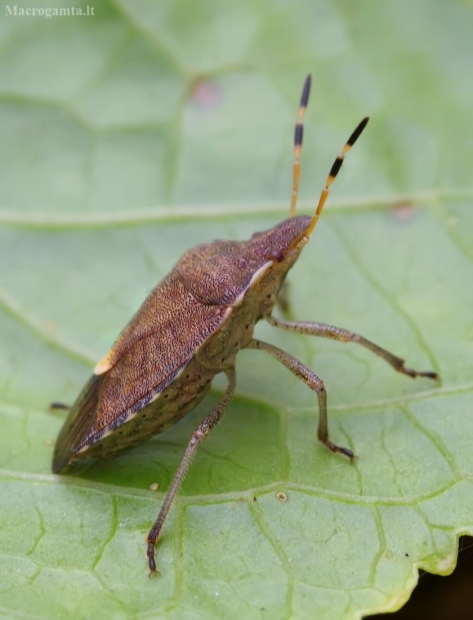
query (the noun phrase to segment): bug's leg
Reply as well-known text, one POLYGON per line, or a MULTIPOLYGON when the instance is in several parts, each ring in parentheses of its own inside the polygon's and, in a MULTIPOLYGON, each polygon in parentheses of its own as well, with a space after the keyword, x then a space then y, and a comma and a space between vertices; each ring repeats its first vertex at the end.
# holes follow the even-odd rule
POLYGON ((71 406, 61 402, 51 402, 49 406, 49 410, 52 412, 59 410, 70 410, 71 406))
POLYGON ((226 410, 234 394, 236 385, 236 378, 235 371, 233 368, 226 371, 228 382, 227 389, 218 403, 212 411, 201 423, 193 433, 180 464, 174 476, 165 498, 157 519, 156 520, 147 537, 147 553, 149 564, 150 574, 157 572, 155 557, 155 546, 158 540, 165 521, 175 496, 186 474, 192 460, 200 443, 202 443, 213 428, 218 424, 226 410))
POLYGON ((311 85, 311 76, 309 73, 304 83, 295 129, 294 140, 294 152, 293 175, 293 189, 291 198, 290 217, 294 216, 296 209, 298 194, 300 175, 300 157, 302 149, 303 135, 303 120, 309 97, 311 85))
POLYGON ((277 295, 276 300, 276 304, 285 317, 290 317, 291 313, 291 308, 289 298, 289 284, 287 280, 285 280, 277 295))
POLYGON ((274 357, 290 370, 293 374, 304 381, 309 388, 316 392, 318 398, 319 410, 318 438, 329 450, 343 454, 352 460, 354 455, 350 449, 338 446, 329 439, 327 413, 327 395, 322 379, 309 369, 293 356, 275 346, 260 340, 253 339, 247 346, 254 349, 264 350, 274 357))
POLYGON ((419 376, 439 380, 439 376, 436 372, 430 371, 417 371, 405 366, 404 360, 396 356, 358 334, 342 328, 315 322, 297 322, 281 321, 271 316, 265 317, 270 324, 288 331, 327 338, 345 343, 350 342, 358 343, 383 359, 397 371, 413 378, 419 376))

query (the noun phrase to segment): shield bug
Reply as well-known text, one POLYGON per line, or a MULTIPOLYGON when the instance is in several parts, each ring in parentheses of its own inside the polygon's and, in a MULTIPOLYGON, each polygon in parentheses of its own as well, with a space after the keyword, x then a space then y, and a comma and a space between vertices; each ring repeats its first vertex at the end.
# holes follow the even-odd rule
POLYGON ((284 330, 359 344, 383 359, 396 370, 411 377, 439 378, 435 372, 419 372, 406 367, 403 360, 352 331, 320 323, 283 321, 272 316, 278 293, 288 273, 312 234, 329 192, 347 153, 367 126, 368 118, 362 120, 334 161, 313 216, 295 215, 299 183, 304 114, 309 98, 311 79, 308 75, 304 84, 295 131, 292 198, 288 218, 267 231, 256 233, 247 241, 215 241, 192 248, 183 255, 168 275, 157 285, 125 328, 111 349, 97 364, 93 374, 73 405, 57 440, 52 466, 54 472, 59 472, 73 461, 87 457, 110 458, 118 455, 135 444, 161 432, 195 408, 207 393, 216 374, 225 373, 229 383, 219 402, 193 433, 166 495, 157 519, 148 535, 147 555, 151 573, 156 572, 155 547, 174 498, 198 447, 221 419, 234 394, 236 385, 235 358, 241 348, 264 350, 279 361, 317 394, 319 412, 318 439, 331 451, 353 458, 353 452, 332 442, 329 437, 327 418, 327 397, 322 379, 290 354, 268 343, 253 338, 254 324, 263 319, 284 330))

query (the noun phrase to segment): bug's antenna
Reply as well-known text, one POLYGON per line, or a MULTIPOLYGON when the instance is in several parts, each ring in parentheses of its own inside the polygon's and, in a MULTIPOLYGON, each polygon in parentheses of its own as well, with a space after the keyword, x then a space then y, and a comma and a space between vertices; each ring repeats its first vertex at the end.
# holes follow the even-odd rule
POLYGON ((302 149, 303 135, 303 120, 309 97, 311 85, 311 75, 308 74, 304 83, 295 129, 294 142, 294 153, 293 176, 293 189, 291 198, 290 217, 292 217, 295 213, 297 201, 300 175, 300 157, 302 149))
POLYGON ((329 193, 329 188, 337 176, 343 163, 346 154, 355 143, 365 128, 369 120, 369 117, 365 117, 359 124, 351 135, 340 153, 333 164, 329 174, 324 188, 320 196, 317 208, 310 224, 305 234, 306 237, 310 237, 316 225, 329 193))

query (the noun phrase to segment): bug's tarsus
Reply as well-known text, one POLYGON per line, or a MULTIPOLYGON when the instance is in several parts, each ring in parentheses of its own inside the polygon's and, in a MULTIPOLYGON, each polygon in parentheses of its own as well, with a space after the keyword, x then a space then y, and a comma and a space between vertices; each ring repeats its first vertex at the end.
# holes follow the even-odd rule
POLYGON ((355 454, 350 449, 338 446, 329 440, 328 439, 322 442, 331 452, 343 454, 349 458, 350 462, 353 462, 355 454))
POLYGON ((294 140, 294 153, 293 176, 293 189, 291 198, 290 217, 292 217, 295 213, 297 203, 300 175, 300 157, 302 149, 303 137, 303 119, 308 103, 311 86, 311 75, 309 74, 306 78, 303 88, 295 129, 294 140))
POLYGON ((369 117, 365 117, 358 125, 349 138, 342 150, 334 161, 324 187, 321 193, 316 211, 308 228, 306 234, 307 238, 311 235, 316 225, 328 196, 330 187, 337 176, 343 163, 345 156, 347 153, 355 143, 365 128, 369 120, 369 117))
POLYGON ((64 403, 60 402, 52 402, 51 404, 50 402, 49 408, 51 411, 62 410, 69 410, 70 408, 70 406, 64 403))
POLYGON ((436 381, 440 381, 440 377, 439 377, 438 373, 430 371, 416 371, 403 365, 398 371, 412 378, 420 377, 424 377, 429 378, 436 381))
POLYGON ((151 542, 148 542, 147 551, 148 560, 150 572, 149 575, 150 578, 155 575, 160 575, 160 571, 157 568, 155 558, 155 543, 151 542))
POLYGON ((228 381, 227 389, 217 404, 212 411, 201 423, 194 432, 187 446, 185 453, 173 478, 164 500, 163 504, 156 520, 147 537, 147 553, 150 572, 150 576, 158 572, 156 567, 155 554, 155 547, 160 535, 165 521, 174 499, 180 487, 198 447, 222 418, 232 399, 236 388, 236 376, 234 368, 230 368, 225 371, 228 381))

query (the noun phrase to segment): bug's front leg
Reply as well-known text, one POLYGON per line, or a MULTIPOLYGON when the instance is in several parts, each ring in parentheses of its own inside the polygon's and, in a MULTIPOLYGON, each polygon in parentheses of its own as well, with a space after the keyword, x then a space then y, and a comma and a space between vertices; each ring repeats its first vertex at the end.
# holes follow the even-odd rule
POLYGON ((277 319, 272 316, 267 316, 266 320, 272 325, 288 331, 315 336, 322 337, 346 343, 351 342, 359 344, 383 359, 397 371, 413 378, 418 377, 426 377, 435 380, 439 380, 439 376, 436 372, 428 371, 417 371, 410 368, 406 367, 403 359, 398 357, 360 335, 351 331, 341 328, 321 323, 313 322, 302 322, 282 321, 277 319))
POLYGON ((147 553, 150 571, 150 575, 157 572, 155 557, 155 546, 158 540, 165 521, 175 497, 183 480, 200 443, 202 443, 210 432, 218 423, 221 419, 231 401, 235 391, 236 383, 236 377, 234 367, 225 371, 228 379, 228 385, 226 390, 219 402, 209 415, 205 418, 193 433, 180 464, 174 476, 166 495, 158 517, 148 535, 147 540, 147 553))
POLYGON ((318 398, 319 410, 318 438, 329 450, 343 454, 352 460, 354 455, 350 449, 336 445, 329 438, 327 412, 327 395, 322 379, 309 369, 293 356, 279 348, 263 341, 252 339, 248 345, 248 348, 263 350, 267 352, 289 369, 293 374, 304 381, 309 388, 316 392, 318 398))
POLYGON ((289 282, 285 279, 280 289, 276 298, 276 305, 282 313, 286 318, 291 318, 291 309, 289 293, 289 282))

